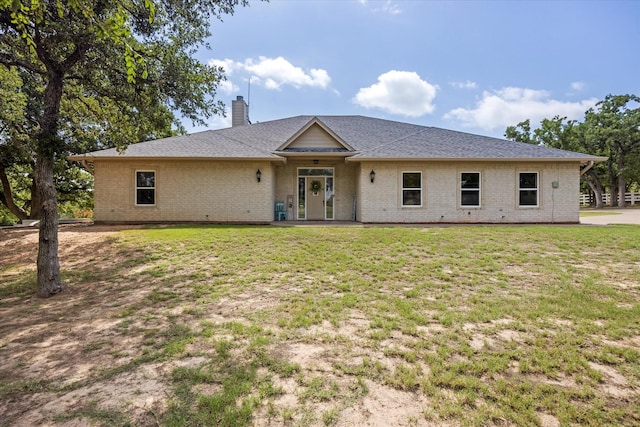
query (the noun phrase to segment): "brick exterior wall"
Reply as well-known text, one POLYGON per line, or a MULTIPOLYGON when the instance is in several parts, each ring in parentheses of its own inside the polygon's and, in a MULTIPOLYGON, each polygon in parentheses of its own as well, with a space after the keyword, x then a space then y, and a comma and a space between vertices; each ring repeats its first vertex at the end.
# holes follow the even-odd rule
POLYGON ((147 162, 131 160, 113 161, 99 161, 95 161, 95 200, 94 217, 97 222, 166 222, 174 221, 217 222, 269 222, 273 220, 273 168, 271 162, 230 162, 186 160, 151 160, 147 162), (136 170, 152 170, 156 172, 156 206, 135 206, 135 174, 136 170), (261 182, 257 183, 256 172, 259 168, 262 173, 261 182))
POLYGON ((97 222, 233 222, 264 223, 273 221, 275 200, 287 201, 293 195, 293 206, 289 211, 289 219, 295 219, 297 214, 297 168, 334 167, 335 221, 352 221, 353 195, 357 198, 356 220, 368 223, 579 223, 579 166, 577 162, 531 163, 505 162, 345 162, 343 158, 312 160, 289 158, 287 163, 179 160, 141 160, 95 161, 95 202, 94 217, 97 222), (156 171, 156 206, 135 206, 135 173, 138 169, 156 171), (481 206, 477 208, 460 208, 460 172, 481 172, 481 206), (538 172, 539 207, 518 207, 518 172, 538 172), (422 207, 402 207, 402 171, 418 171, 422 173, 422 207), (262 170, 261 183, 256 180, 256 169, 262 170), (375 172, 375 182, 371 184, 369 174, 372 168, 375 172))
POLYGON ((359 220, 366 223, 579 223, 579 166, 577 162, 554 163, 486 162, 414 162, 398 163, 364 162, 361 166, 358 211, 359 220), (460 172, 481 172, 481 206, 477 208, 460 208, 460 172), (402 172, 418 171, 422 173, 422 207, 402 207, 402 172), (538 181, 539 207, 518 207, 518 177, 520 172, 538 172, 538 181), (372 168, 375 172, 375 182, 370 184, 369 173, 372 168))

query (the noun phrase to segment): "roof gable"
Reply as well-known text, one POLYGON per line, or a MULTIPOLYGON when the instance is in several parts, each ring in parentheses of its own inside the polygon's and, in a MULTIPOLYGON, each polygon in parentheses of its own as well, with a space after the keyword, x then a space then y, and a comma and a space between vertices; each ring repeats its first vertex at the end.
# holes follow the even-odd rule
POLYGON ((344 140, 317 117, 313 117, 307 124, 289 138, 286 142, 276 149, 276 151, 294 151, 301 152, 308 151, 312 152, 325 151, 355 151, 349 144, 347 144, 344 140))

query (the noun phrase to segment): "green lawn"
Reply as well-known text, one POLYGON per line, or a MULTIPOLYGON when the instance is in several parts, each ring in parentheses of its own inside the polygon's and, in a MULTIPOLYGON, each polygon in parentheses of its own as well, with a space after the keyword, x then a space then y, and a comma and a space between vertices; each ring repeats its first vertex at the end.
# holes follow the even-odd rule
POLYGON ((614 212, 602 210, 597 210, 599 211, 580 211, 579 216, 582 217, 605 216, 616 215, 622 214, 619 212, 614 212))
MULTIPOLYGON (((29 388, 22 379, 0 383, 0 396, 19 398, 44 391, 59 396, 159 365, 164 366, 164 404, 152 411, 156 424, 168 426, 323 425, 365 424, 369 413, 403 425, 443 424, 450 425, 640 425, 640 227, 521 226, 505 227, 271 227, 183 226, 122 231, 109 243, 110 259, 97 252, 91 262, 64 268, 65 280, 84 292, 114 289, 93 297, 92 306, 106 308, 94 315, 113 322, 108 335, 78 344, 82 355, 104 362, 102 368, 62 387, 46 379, 29 388)), ((99 400, 55 417, 59 422, 81 417, 105 425, 137 424, 128 408, 104 408, 99 400)), ((11 291, 27 300, 29 281, 19 274, 0 287, 0 297, 11 291)), ((9 347, 0 335, 0 354, 9 347)), ((20 302, 0 302, 0 309, 20 302)))

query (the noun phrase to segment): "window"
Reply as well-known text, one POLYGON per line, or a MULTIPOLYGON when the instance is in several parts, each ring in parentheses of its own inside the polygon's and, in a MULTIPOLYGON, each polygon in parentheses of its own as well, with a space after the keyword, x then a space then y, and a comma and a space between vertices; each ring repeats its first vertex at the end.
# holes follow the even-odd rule
POLYGON ((463 207, 480 207, 481 201, 481 195, 480 190, 481 182, 480 178, 481 174, 478 172, 462 172, 460 178, 460 205, 463 207))
POLYGON ((521 207, 538 207, 538 172, 520 172, 519 175, 518 191, 519 205, 521 207))
POLYGON ((402 206, 411 206, 409 207, 418 206, 416 207, 422 206, 422 172, 402 172, 402 206))
POLYGON ((298 219, 305 219, 306 209, 306 179, 303 177, 298 177, 298 219))
POLYGON ((334 191, 333 184, 334 178, 330 177, 325 177, 325 217, 327 220, 334 219, 334 191))
POLYGON ((136 171, 136 199, 135 201, 136 205, 155 205, 155 171, 136 171))

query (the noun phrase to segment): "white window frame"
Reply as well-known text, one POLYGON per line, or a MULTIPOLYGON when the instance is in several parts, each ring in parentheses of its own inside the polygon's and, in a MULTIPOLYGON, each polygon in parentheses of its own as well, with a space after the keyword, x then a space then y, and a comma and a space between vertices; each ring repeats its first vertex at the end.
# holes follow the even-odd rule
POLYGON ((157 190, 156 192, 157 184, 156 180, 157 178, 157 174, 155 170, 136 170, 134 176, 134 200, 135 206, 146 207, 151 207, 156 206, 157 200, 157 190), (154 187, 149 187, 146 186, 142 187, 138 186, 138 173, 153 173, 154 179, 154 187), (145 203, 138 203, 138 190, 153 190, 153 198, 154 202, 153 204, 145 203))
POLYGON ((459 171, 459 183, 460 207, 466 209, 480 209, 482 206, 482 172, 478 171, 459 171), (478 188, 467 188, 463 187, 463 174, 478 174, 478 188), (467 205, 463 204, 463 192, 467 192, 476 191, 478 194, 478 204, 472 205, 467 205))
POLYGON ((540 175, 539 171, 523 170, 525 171, 518 171, 516 179, 517 179, 517 204, 518 208, 526 209, 529 208, 539 208, 540 204, 540 175), (536 191, 536 205, 521 204, 521 191, 536 191), (521 174, 535 174, 536 178, 536 187, 521 187, 520 182, 521 174))
POLYGON ((423 171, 402 171, 400 176, 401 182, 401 206, 404 208, 421 208, 424 203, 423 180, 423 171), (404 204, 405 200, 404 193, 406 191, 420 191, 420 204, 418 205, 404 204), (404 174, 420 174, 420 181, 419 179, 420 186, 416 188, 417 187, 404 187, 404 174))

